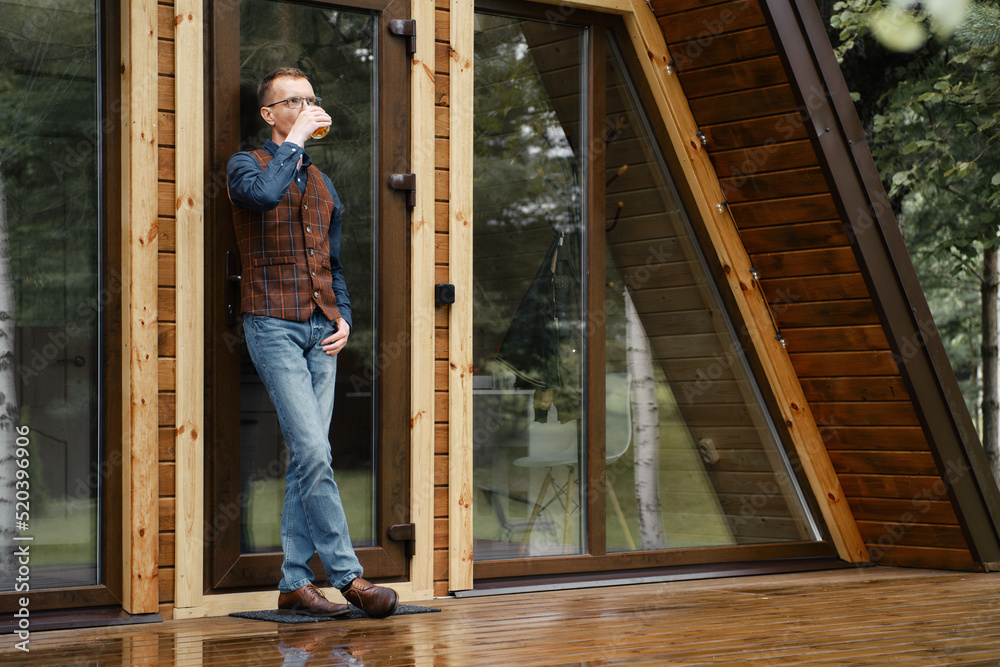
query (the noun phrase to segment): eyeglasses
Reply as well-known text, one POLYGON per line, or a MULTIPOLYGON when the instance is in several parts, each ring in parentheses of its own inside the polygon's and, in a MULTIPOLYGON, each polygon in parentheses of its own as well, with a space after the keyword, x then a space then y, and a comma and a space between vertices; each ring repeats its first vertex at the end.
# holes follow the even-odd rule
POLYGON ((323 100, 319 97, 292 97, 282 100, 266 105, 265 108, 271 107, 283 103, 290 109, 297 109, 302 108, 304 104, 311 106, 321 106, 323 100))

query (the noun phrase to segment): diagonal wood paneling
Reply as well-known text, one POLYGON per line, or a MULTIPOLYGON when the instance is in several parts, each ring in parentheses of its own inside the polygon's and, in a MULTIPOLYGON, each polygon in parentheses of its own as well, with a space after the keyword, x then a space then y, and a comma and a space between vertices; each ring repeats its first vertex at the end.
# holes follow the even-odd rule
POLYGON ((761 277, 761 282, 848 498, 873 557, 885 564, 925 566, 961 562, 966 568, 972 560, 951 558, 956 549, 969 552, 954 512, 940 509, 949 499, 887 341, 818 160, 808 138, 811 127, 798 110, 794 91, 781 63, 758 1, 720 2, 712 0, 653 0, 651 5, 666 38, 695 120, 707 139, 710 154, 747 249, 761 277), (920 514, 921 529, 889 530, 914 514, 920 514), (898 548, 884 549, 887 539, 898 548))

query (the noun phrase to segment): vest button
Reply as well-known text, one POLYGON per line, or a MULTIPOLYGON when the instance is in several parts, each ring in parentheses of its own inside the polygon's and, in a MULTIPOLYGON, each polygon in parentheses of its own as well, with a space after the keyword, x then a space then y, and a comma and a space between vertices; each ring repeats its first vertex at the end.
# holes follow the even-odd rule
POLYGON ((308 208, 309 208, 307 204, 303 204, 303 210, 308 210, 308 208))
POLYGON ((318 291, 314 291, 313 293, 313 297, 318 299, 319 297, 319 293, 318 291))
POLYGON ((314 256, 314 249, 309 248, 309 256, 314 256))
POLYGON ((306 226, 305 228, 305 232, 307 233, 311 233, 311 228, 310 226, 306 226))
POLYGON ((315 276, 316 274, 316 272, 315 271, 311 271, 311 276, 315 276))

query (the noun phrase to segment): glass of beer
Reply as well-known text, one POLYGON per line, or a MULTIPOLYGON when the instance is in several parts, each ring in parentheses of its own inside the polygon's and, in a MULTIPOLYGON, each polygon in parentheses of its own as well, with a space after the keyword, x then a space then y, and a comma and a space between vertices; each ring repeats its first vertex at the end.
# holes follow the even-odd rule
MULTIPOLYGON (((311 136, 314 139, 323 139, 329 132, 330 126, 324 126, 316 129, 311 136)), ((315 97, 311 98, 302 98, 302 104, 320 107, 322 100, 320 97, 315 97)))

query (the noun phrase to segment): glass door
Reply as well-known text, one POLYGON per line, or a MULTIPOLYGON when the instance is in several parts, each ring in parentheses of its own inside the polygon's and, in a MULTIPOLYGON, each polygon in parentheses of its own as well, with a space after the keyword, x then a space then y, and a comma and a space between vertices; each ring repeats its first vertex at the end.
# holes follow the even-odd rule
MULTIPOLYGON (((334 436, 331 440, 338 484, 343 495, 354 545, 371 546, 375 531, 374 498, 374 389, 373 366, 375 321, 374 304, 375 276, 374 199, 372 187, 375 165, 375 37, 378 17, 373 13, 275 2, 246 0, 240 4, 241 149, 254 150, 270 138, 270 127, 263 122, 256 106, 256 85, 265 74, 289 62, 299 63, 308 57, 310 80, 334 121, 330 134, 305 146, 314 163, 330 177, 345 206, 341 256, 350 293, 354 326, 348 346, 338 357, 334 436)), ((243 344, 240 359, 241 496, 245 497, 245 510, 241 516, 241 550, 248 553, 281 551, 279 528, 284 487, 284 467, 288 456, 275 411, 243 344)))
POLYGON ((61 3, 1 0, 0 7, 7 28, 0 34, 0 88, 4 91, 0 104, 0 472, 0 610, 7 611, 30 589, 33 609, 115 603, 114 546, 101 535, 117 512, 115 478, 120 458, 119 443, 105 449, 103 405, 105 373, 114 378, 105 346, 105 318, 117 320, 121 280, 105 251, 115 243, 104 235, 115 226, 105 206, 105 184, 117 180, 108 146, 117 148, 116 137, 104 120, 111 94, 104 84, 102 37, 106 32, 101 3, 85 0, 61 3))
MULTIPOLYGON (((256 87, 263 75, 283 65, 303 69, 334 121, 329 135, 305 146, 315 165, 331 178, 343 204, 341 260, 351 298, 353 326, 348 347, 339 355, 334 412, 330 436, 336 478, 347 514, 351 535, 368 576, 401 577, 406 571, 405 545, 385 538, 390 525, 408 522, 408 504, 397 499, 407 497, 407 403, 396 388, 408 386, 408 355, 399 342, 408 330, 407 280, 387 282, 386 267, 405 267, 406 210, 404 197, 385 191, 389 173, 405 171, 408 142, 405 95, 389 99, 387 93, 406 85, 407 60, 402 42, 384 29, 389 19, 405 17, 402 2, 379 7, 354 7, 255 0, 242 0, 235 28, 223 23, 228 6, 220 2, 215 23, 217 63, 232 77, 231 84, 216 84, 218 145, 232 147, 216 156, 216 171, 224 177, 224 164, 231 152, 261 148, 271 135, 261 118, 256 100, 256 87)), ((232 230, 232 214, 224 190, 214 203, 216 224, 210 281, 213 285, 213 424, 222 447, 209 463, 215 480, 208 535, 213 544, 213 585, 217 588, 273 583, 280 563, 280 526, 287 452, 274 409, 247 353, 239 320, 235 284, 240 271, 232 230)))
POLYGON ((484 11, 476 14, 475 68, 474 223, 474 555, 477 578, 550 574, 830 553, 795 472, 795 461, 781 442, 700 246, 662 149, 662 140, 629 73, 630 62, 616 45, 614 20, 578 12, 565 23, 484 11))
POLYGON ((474 266, 475 285, 474 354, 478 371, 474 378, 474 464, 478 503, 489 510, 477 512, 475 558, 499 558, 584 553, 584 481, 586 441, 584 406, 585 312, 584 248, 587 238, 584 220, 585 156, 584 62, 587 34, 586 29, 480 13, 476 15, 475 58, 474 266))

